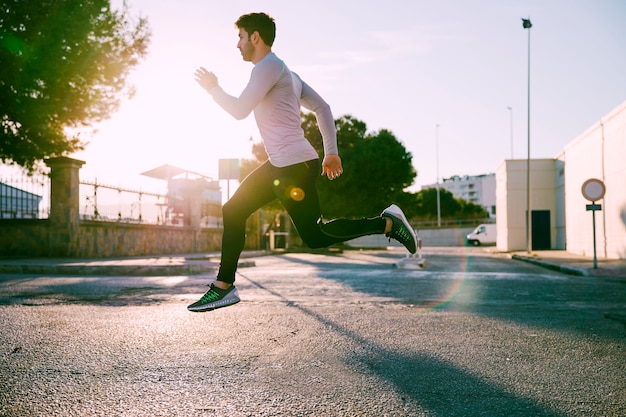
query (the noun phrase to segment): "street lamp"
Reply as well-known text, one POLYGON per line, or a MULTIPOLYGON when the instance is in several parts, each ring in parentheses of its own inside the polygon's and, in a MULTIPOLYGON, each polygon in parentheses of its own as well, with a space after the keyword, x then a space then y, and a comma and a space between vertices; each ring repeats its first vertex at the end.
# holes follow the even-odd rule
POLYGON ((522 18, 523 26, 524 29, 528 29, 528 68, 527 72, 528 76, 527 107, 527 153, 527 199, 526 222, 526 235, 527 251, 530 255, 532 251, 532 230, 531 201, 531 194, 530 190, 531 186, 530 177, 530 36, 532 24, 529 18, 527 19, 522 18))
POLYGON ((441 222, 440 191, 439 178, 440 180, 439 173, 439 144, 438 137, 439 123, 436 126, 436 159, 437 181, 436 193, 437 199, 437 223, 438 227, 441 227, 441 222))
POLYGON ((511 159, 514 159, 514 150, 513 131, 513 111, 512 107, 508 106, 507 107, 510 112, 510 130, 511 150, 511 159))

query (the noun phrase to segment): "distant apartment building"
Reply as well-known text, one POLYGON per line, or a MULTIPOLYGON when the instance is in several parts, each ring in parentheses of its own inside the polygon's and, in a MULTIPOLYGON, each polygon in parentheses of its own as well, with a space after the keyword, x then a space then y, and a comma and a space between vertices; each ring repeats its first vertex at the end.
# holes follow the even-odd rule
MULTIPOLYGON (((496 217, 496 186, 495 173, 487 174, 473 176, 455 176, 448 178, 444 178, 442 183, 439 184, 440 189, 444 189, 451 193, 456 198, 460 198, 481 206, 489 213, 490 217, 496 217)), ((437 188, 437 184, 423 185, 421 189, 437 188)))

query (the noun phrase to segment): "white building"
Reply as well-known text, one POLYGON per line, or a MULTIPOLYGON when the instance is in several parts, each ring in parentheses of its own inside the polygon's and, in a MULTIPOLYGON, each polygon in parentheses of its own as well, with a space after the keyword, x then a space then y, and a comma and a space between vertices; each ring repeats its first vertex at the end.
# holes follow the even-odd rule
MULTIPOLYGON (((474 176, 455 176, 443 179, 443 182, 439 184, 440 189, 444 189, 451 193, 456 198, 460 198, 478 205, 484 207, 491 217, 495 217, 496 213, 496 175, 493 173, 474 176)), ((437 184, 422 186, 422 189, 437 188, 437 184)))
MULTIPOLYGON (((563 210, 556 209, 563 204, 556 204, 562 200, 562 189, 556 185, 563 183, 562 162, 552 159, 538 159, 530 161, 531 183, 531 230, 532 249, 541 250, 556 248, 564 249, 557 241, 557 230, 563 230, 563 210)), ((526 231, 527 191, 527 160, 506 160, 498 167, 496 175, 497 215, 497 248, 504 251, 527 249, 526 231)))
MULTIPOLYGON (((531 244, 533 250, 546 249, 559 249, 583 256, 592 256, 594 249, 592 212, 587 210, 587 205, 592 204, 582 195, 582 185, 589 179, 598 179, 604 183, 606 191, 603 199, 594 203, 602 205, 602 210, 596 212, 596 255, 600 258, 626 259, 626 162, 626 102, 624 102, 565 147, 554 159, 531 160, 530 172, 531 244)), ((528 245, 526 239, 527 179, 527 160, 505 160, 496 169, 497 249, 504 251, 526 250, 528 245)))

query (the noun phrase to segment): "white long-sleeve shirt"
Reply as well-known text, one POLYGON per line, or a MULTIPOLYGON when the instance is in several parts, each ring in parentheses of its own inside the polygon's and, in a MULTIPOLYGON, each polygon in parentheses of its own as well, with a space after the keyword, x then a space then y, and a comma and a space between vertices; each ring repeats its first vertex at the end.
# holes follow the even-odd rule
POLYGON ((300 112, 301 106, 315 113, 323 140, 325 155, 338 154, 336 132, 333 116, 330 107, 314 90, 288 69, 284 63, 272 51, 254 66, 249 82, 239 97, 230 96, 219 86, 212 88, 209 92, 217 104, 237 119, 244 119, 253 111, 267 153, 273 166, 282 167, 299 163, 320 157, 305 136, 301 127, 300 112))

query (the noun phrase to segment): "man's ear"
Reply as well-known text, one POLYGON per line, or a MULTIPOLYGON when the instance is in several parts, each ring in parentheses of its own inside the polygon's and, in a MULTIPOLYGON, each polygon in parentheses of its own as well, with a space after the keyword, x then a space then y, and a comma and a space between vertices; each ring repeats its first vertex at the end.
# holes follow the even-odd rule
POLYGON ((252 43, 256 43, 260 40, 260 36, 257 30, 250 35, 250 40, 251 38, 252 43))

